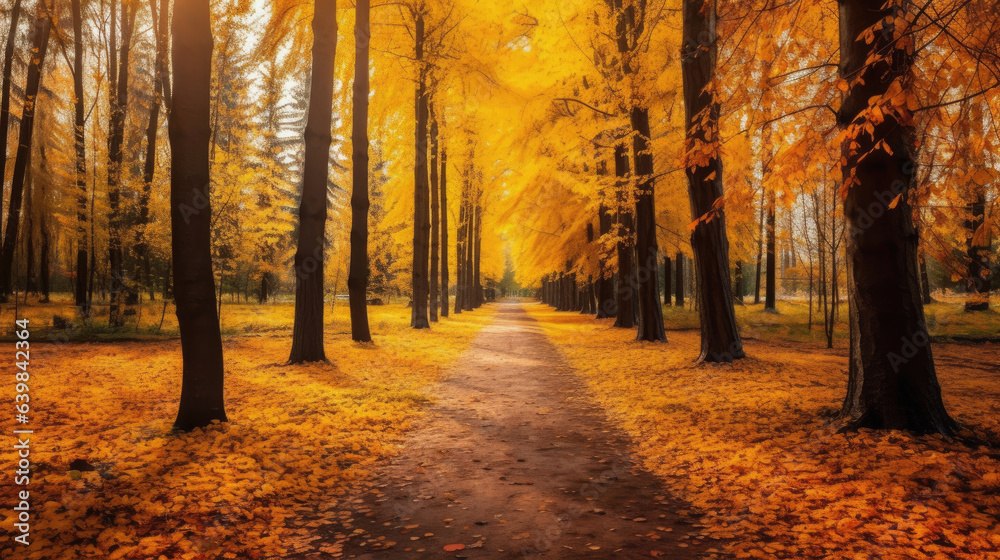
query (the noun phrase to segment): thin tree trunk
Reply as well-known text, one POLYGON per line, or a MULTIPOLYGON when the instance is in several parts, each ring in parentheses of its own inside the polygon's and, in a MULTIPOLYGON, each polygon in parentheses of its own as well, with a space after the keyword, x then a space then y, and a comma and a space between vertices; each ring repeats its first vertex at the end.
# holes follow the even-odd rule
POLYGON ((965 312, 988 311, 991 286, 990 249, 988 226, 984 226, 986 214, 986 190, 984 186, 973 184, 970 189, 974 200, 967 206, 970 218, 965 225, 968 237, 967 242, 967 276, 965 312))
POLYGON ((685 304, 684 301, 685 286, 684 279, 684 263, 685 259, 682 253, 678 252, 675 257, 675 261, 676 265, 675 270, 675 305, 679 308, 683 310, 685 304))
POLYGON ((352 210, 351 250, 350 270, 348 280, 352 339, 361 342, 370 342, 371 338, 367 308, 367 293, 369 261, 368 257, 369 171, 369 149, 368 126, 369 96, 370 0, 356 0, 355 44, 356 50, 353 106, 352 154, 353 167, 352 174, 353 180, 351 204, 352 210))
POLYGON ((931 294, 931 289, 929 281, 928 269, 926 259, 926 255, 919 255, 919 270, 921 282, 922 303, 925 305, 929 305, 933 302, 931 294))
POLYGON ((414 201, 412 282, 412 294, 413 300, 411 320, 411 326, 418 329, 429 328, 428 312, 429 282, 428 274, 430 221, 429 216, 429 194, 427 153, 428 119, 428 98, 426 88, 426 71, 424 57, 425 26, 423 13, 418 11, 415 16, 415 59, 417 63, 417 85, 415 99, 416 124, 415 128, 414 201))
POLYGON ((475 215, 473 258, 473 276, 474 304, 477 308, 483 304, 484 300, 483 288, 481 281, 481 270, 480 266, 481 256, 482 222, 483 207, 481 201, 482 192, 477 188, 476 198, 475 215))
POLYGON ((772 190, 769 195, 767 210, 766 231, 766 245, 767 257, 765 285, 765 309, 770 310, 776 310, 776 210, 775 206, 776 198, 775 194, 772 190))
POLYGON ((455 313, 462 313, 465 303, 465 289, 464 285, 465 277, 465 247, 467 235, 467 210, 466 203, 467 179, 460 194, 459 215, 459 222, 457 231, 456 254, 457 277, 456 288, 455 313))
POLYGON ((470 311, 476 307, 476 298, 474 288, 474 259, 476 208, 474 202, 474 190, 472 172, 473 167, 470 162, 470 178, 469 189, 466 202, 467 206, 466 221, 467 219, 465 238, 464 273, 465 271, 463 306, 465 310, 470 311))
POLYGON ((172 51, 175 104, 171 112, 168 128, 171 150, 171 210, 173 275, 177 317, 180 330, 183 361, 183 377, 179 409, 174 425, 177 430, 186 431, 209 425, 214 420, 227 421, 224 404, 224 364, 219 320, 214 305, 214 281, 211 256, 211 205, 206 191, 210 179, 208 158, 212 57, 211 17, 209 4, 198 0, 176 0, 173 12, 172 51))
MULTIPOLYGON (((75 303, 83 317, 90 313, 87 298, 88 257, 89 250, 86 226, 88 217, 87 210, 88 195, 87 190, 85 132, 84 90, 82 21, 81 0, 71 0, 71 6, 74 34, 74 55, 73 68, 74 90, 74 134, 75 160, 75 174, 77 190, 77 240, 76 275, 74 289, 75 303)), ((6 125, 0 125, 0 130, 6 131, 6 125)), ((0 164, 0 176, 2 176, 2 164, 0 164)))
POLYGON ((617 246, 618 264, 617 314, 614 326, 621 328, 631 328, 635 326, 633 309, 634 289, 633 245, 634 235, 632 217, 633 209, 626 203, 629 184, 628 176, 630 172, 627 148, 623 141, 615 145, 615 156, 618 229, 619 240, 617 246))
POLYGON ((884 108, 881 122, 869 122, 865 116, 871 99, 885 95, 895 81, 905 95, 911 86, 913 61, 911 37, 899 5, 877 10, 866 0, 841 0, 840 5, 840 71, 851 84, 843 99, 838 121, 846 132, 842 146, 842 172, 845 185, 844 216, 848 229, 847 248, 850 348, 848 389, 841 414, 850 421, 848 428, 899 429, 922 433, 952 434, 957 427, 944 408, 936 374, 920 296, 916 254, 917 246, 909 198, 913 180, 913 120, 906 107, 884 108), (864 33, 878 25, 888 33, 875 32, 871 42, 865 41, 864 33), (875 128, 872 133, 864 131, 866 126, 875 128))
POLYGON ((9 113, 12 68, 14 48, 21 8, 21 0, 14 0, 11 12, 10 26, 5 46, 2 73, 2 82, 0 92, 0 198, 2 198, 2 186, 5 182, 8 151, 9 113))
POLYGON ((324 251, 327 214, 327 193, 329 157, 332 140, 331 134, 334 70, 337 41, 336 0, 315 0, 313 27, 312 77, 310 87, 310 101, 304 138, 305 148, 302 195, 299 210, 299 235, 294 267, 296 282, 295 311, 292 346, 288 363, 326 361, 323 337, 324 333, 324 251))
POLYGON ((439 221, 440 212, 439 195, 438 150, 438 124, 432 103, 429 107, 430 121, 430 237, 429 305, 429 318, 431 322, 438 322, 439 255, 439 244, 440 240, 439 221))
POLYGON ((448 260, 448 214, 447 191, 447 151, 446 146, 442 144, 440 148, 441 152, 440 187, 441 258, 440 311, 441 316, 449 317, 449 286, 450 282, 448 260))
POLYGON ((33 26, 32 59, 28 66, 24 92, 26 101, 20 124, 18 146, 15 157, 8 210, 8 216, 2 248, 0 252, 0 302, 5 303, 12 292, 12 270, 17 244, 18 233, 22 211, 22 200, 30 163, 32 142, 39 90, 42 78, 42 67, 44 63, 51 28, 50 19, 44 12, 45 6, 40 2, 33 26))
POLYGON ((734 268, 734 301, 742 305, 744 302, 744 279, 743 270, 744 266, 742 261, 736 261, 734 268))
POLYGON ((672 305, 672 280, 671 271, 672 273, 671 258, 668 256, 664 256, 664 301, 665 305, 670 306, 672 305))
POLYGON ((636 340, 656 342, 667 342, 659 294, 657 269, 659 251, 656 236, 656 215, 654 199, 653 158, 650 143, 650 134, 648 109, 634 106, 630 114, 633 131, 633 145, 635 172, 639 182, 637 186, 636 199, 636 241, 637 273, 636 282, 639 310, 636 340))

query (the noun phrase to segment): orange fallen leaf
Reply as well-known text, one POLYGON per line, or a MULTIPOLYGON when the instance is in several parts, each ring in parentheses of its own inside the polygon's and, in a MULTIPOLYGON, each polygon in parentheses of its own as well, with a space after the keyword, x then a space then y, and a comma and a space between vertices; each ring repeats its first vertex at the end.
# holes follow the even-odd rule
POLYGON ((443 548, 446 552, 450 552, 459 551, 465 549, 465 545, 460 543, 450 544, 444 546, 443 548))

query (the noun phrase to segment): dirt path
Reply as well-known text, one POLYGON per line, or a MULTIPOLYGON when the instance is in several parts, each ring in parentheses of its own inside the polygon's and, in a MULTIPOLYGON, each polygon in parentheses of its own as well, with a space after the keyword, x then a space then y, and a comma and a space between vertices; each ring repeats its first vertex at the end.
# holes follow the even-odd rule
POLYGON ((676 513, 686 507, 671 498, 652 475, 632 465, 628 439, 608 423, 604 411, 593 403, 580 382, 519 303, 501 303, 494 322, 484 329, 437 389, 437 403, 411 433, 400 456, 381 470, 379 495, 370 496, 359 506, 353 524, 358 529, 344 548, 343 556, 364 559, 394 559, 622 558, 695 558, 712 544, 697 537, 696 519, 676 513), (465 549, 446 551, 446 545, 465 545, 465 549))

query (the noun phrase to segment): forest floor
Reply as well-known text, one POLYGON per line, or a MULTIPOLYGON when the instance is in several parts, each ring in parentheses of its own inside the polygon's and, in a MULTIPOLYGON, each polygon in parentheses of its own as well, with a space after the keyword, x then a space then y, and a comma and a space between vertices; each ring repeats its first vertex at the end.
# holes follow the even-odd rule
MULTIPOLYGON (((729 365, 695 365, 699 344, 698 331, 668 331, 668 344, 636 342, 634 330, 612 328, 612 322, 574 313, 560 313, 540 304, 525 306, 613 420, 631 436, 642 465, 658 476, 673 496, 692 505, 691 514, 701 515, 702 535, 724 538, 725 552, 741 558, 973 559, 1000 558, 1000 453, 996 448, 976 447, 936 436, 916 437, 906 433, 869 431, 838 433, 839 424, 831 418, 846 390, 847 350, 841 345, 831 351, 816 342, 791 343, 785 340, 745 340, 747 358, 729 365)), ((932 345, 947 409, 973 436, 997 441, 1000 434, 1000 345, 986 343, 932 345)))
MULTIPOLYGON (((32 334, 32 546, 12 548, 12 510, 1 509, 0 558, 62 559, 381 558, 606 558, 754 557, 759 558, 1000 558, 1000 453, 937 437, 868 431, 840 434, 829 413, 838 405, 846 386, 846 349, 839 339, 831 351, 812 335, 798 339, 785 325, 801 318, 801 308, 789 303, 776 314, 747 307, 740 317, 774 319, 775 330, 750 324, 746 359, 730 365, 697 366, 698 331, 670 330, 668 344, 635 343, 633 332, 586 315, 558 312, 536 303, 503 303, 443 319, 427 332, 411 330, 408 309, 402 303, 370 308, 375 345, 351 342, 344 304, 327 315, 326 342, 331 364, 283 366, 290 344, 291 306, 224 305, 228 422, 186 434, 170 433, 180 387, 180 342, 167 332, 141 342, 67 342, 36 328, 59 303, 33 307, 32 334)), ((947 343, 933 346, 946 405, 956 420, 986 438, 1000 437, 1000 345, 947 343)), ((943 306, 946 328, 988 325, 994 316, 963 317, 943 306)), ((0 494, 13 497, 16 487, 4 476, 0 494)), ((15 464, 9 446, 0 454, 3 464, 15 464)), ((666 308, 674 319, 692 311, 666 308)))

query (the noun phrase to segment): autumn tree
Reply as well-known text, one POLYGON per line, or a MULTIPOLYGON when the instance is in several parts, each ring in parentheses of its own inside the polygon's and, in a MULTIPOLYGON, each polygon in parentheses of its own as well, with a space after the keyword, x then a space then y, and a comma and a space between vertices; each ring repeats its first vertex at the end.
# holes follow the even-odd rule
POLYGON ((211 204, 207 191, 210 181, 209 162, 212 49, 210 5, 196 0, 175 0, 172 27, 172 52, 173 98, 168 127, 171 150, 171 210, 173 279, 177 318, 180 328, 183 365, 183 377, 179 409, 174 428, 185 431, 208 425, 214 420, 227 421, 224 403, 224 367, 220 326, 215 304, 215 290, 211 254, 211 204))
POLYGON ((845 0, 841 3, 840 76, 848 84, 839 113, 842 140, 843 210, 847 225, 848 297, 850 320, 850 353, 848 390, 841 413, 856 427, 951 434, 957 427, 944 408, 936 375, 918 284, 916 240, 909 197, 914 173, 912 104, 914 14, 909 1, 893 1, 876 10, 863 0, 845 0))
POLYGON ((331 142, 334 67, 337 39, 336 0, 316 0, 313 21, 313 53, 308 118, 305 133, 305 156, 302 180, 302 194, 299 210, 299 224, 298 241, 294 267, 296 287, 293 338, 289 363, 326 361, 323 341, 324 327, 324 252, 327 211, 327 192, 329 157, 331 142))
POLYGON ((348 280, 353 341, 371 342, 367 310, 367 292, 369 268, 368 249, 369 192, 368 181, 369 170, 368 139, 369 57, 370 34, 369 19, 370 9, 369 0, 356 0, 355 41, 355 70, 353 92, 352 142, 353 146, 353 180, 351 204, 352 210, 351 253, 350 272, 348 280))

